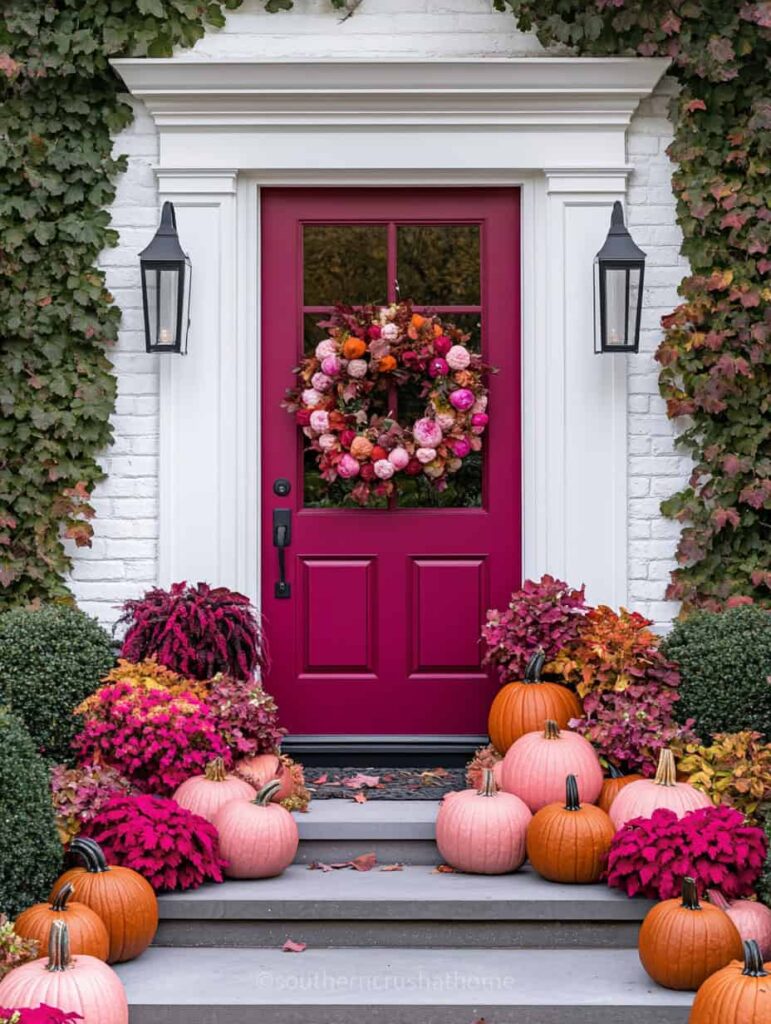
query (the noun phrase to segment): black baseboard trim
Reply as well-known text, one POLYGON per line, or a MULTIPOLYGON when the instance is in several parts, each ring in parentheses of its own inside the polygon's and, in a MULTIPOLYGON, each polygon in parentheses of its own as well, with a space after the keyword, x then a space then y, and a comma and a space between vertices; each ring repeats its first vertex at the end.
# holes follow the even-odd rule
POLYGON ((466 764, 476 748, 489 742, 487 735, 465 735, 453 736, 431 735, 342 735, 290 735, 282 742, 282 749, 292 757, 308 765, 354 766, 358 765, 411 766, 419 767, 441 765, 453 766, 466 764))

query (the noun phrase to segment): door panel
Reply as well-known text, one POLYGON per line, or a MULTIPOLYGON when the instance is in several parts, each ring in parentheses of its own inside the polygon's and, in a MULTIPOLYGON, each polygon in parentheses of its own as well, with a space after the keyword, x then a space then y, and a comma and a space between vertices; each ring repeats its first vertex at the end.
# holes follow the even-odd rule
MULTIPOLYGON (((273 658, 267 684, 278 701, 283 721, 294 735, 375 734, 449 735, 483 733, 496 682, 480 665, 479 631, 487 607, 505 605, 510 591, 520 583, 520 494, 519 195, 504 189, 427 190, 264 189, 262 195, 262 556, 263 610, 273 658), (292 368, 327 333, 317 326, 335 303, 385 302, 412 299, 418 308, 439 314, 473 334, 469 344, 499 371, 490 378, 490 419, 482 449, 439 494, 419 478, 401 479, 398 495, 374 508, 358 508, 325 493, 312 458, 303 458, 302 434, 279 404, 293 380, 292 368), (273 510, 291 509, 291 542, 285 553, 289 598, 277 598, 278 556, 273 534, 273 510), (290 480, 291 494, 277 498, 272 485, 279 476, 290 480)), ((398 395, 399 419, 405 421, 422 408, 420 396, 404 387, 398 395)))

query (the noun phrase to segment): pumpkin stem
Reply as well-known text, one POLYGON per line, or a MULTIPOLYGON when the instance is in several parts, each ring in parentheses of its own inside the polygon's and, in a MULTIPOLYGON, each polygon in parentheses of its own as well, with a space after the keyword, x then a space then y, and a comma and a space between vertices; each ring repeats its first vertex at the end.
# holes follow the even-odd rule
POLYGON ((684 877, 682 881, 682 907, 689 910, 700 910, 701 906, 699 902, 695 879, 691 877, 684 877))
POLYGON ((708 901, 713 905, 724 911, 729 910, 729 904, 721 892, 718 890, 711 889, 707 891, 708 901))
POLYGON ((744 955, 744 968, 742 972, 743 976, 756 977, 766 977, 770 974, 765 969, 760 949, 757 941, 753 939, 743 941, 744 955))
POLYGON ((222 782, 226 780, 226 772, 223 757, 217 757, 210 761, 206 766, 204 771, 204 775, 207 780, 217 782, 222 782))
POLYGON ((69 882, 60 887, 54 895, 53 899, 50 906, 53 911, 60 912, 66 911, 68 901, 74 892, 74 886, 69 882))
POLYGON ((102 850, 98 843, 92 839, 78 836, 72 840, 70 847, 70 851, 80 856, 84 863, 88 873, 100 873, 107 872, 109 868, 102 850))
POLYGON ((273 779, 267 783, 261 788, 252 802, 259 806, 266 806, 281 787, 281 781, 277 779, 273 779))
POLYGON ((608 761, 608 774, 609 778, 614 779, 624 778, 624 773, 612 762, 608 761))
POLYGON ((61 920, 55 920, 52 925, 49 935, 48 960, 45 970, 52 973, 63 972, 71 968, 70 943, 68 928, 65 922, 61 920))
POLYGON ((656 774, 654 780, 655 784, 670 787, 676 785, 676 769, 674 755, 671 749, 667 748, 661 748, 656 774))
POLYGON ((527 663, 524 676, 524 682, 529 683, 537 683, 541 681, 541 675, 545 662, 545 652, 540 646, 531 656, 527 663))
POLYGON ((498 788, 495 780, 493 768, 484 768, 482 772, 482 785, 478 792, 479 796, 489 797, 497 794, 498 788))
POLYGON ((560 731, 557 722, 553 720, 546 720, 545 725, 544 738, 549 740, 558 739, 560 736, 560 731))
POLYGON ((566 778, 566 800, 565 809, 568 811, 579 811, 581 807, 579 799, 579 794, 576 777, 572 774, 568 774, 566 778))

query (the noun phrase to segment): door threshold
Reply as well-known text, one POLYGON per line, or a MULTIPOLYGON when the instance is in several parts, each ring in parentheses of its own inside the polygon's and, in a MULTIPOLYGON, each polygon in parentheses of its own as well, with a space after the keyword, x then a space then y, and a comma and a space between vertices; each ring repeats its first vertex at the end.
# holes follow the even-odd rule
POLYGON ((487 735, 351 735, 347 734, 331 735, 295 734, 287 737, 282 744, 282 750, 295 759, 311 766, 386 766, 401 767, 463 766, 470 760, 475 749, 489 742, 487 735))

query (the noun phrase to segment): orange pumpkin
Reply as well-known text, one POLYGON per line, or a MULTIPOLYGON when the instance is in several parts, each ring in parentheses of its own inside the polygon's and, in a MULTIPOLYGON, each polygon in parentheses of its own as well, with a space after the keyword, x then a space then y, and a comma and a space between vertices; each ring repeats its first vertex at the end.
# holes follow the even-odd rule
POLYGON ((363 340, 353 337, 347 339, 344 343, 342 349, 343 356, 348 359, 356 359, 361 357, 366 351, 366 344, 363 340))
POLYGON ((767 1024, 771 1019, 771 962, 764 965, 758 944, 753 940, 746 940, 743 946, 743 961, 735 961, 710 976, 698 990, 689 1019, 689 1024, 767 1024))
POLYGON ((682 898, 665 900, 656 905, 646 916, 640 930, 638 946, 640 961, 651 978, 659 984, 670 989, 695 991, 706 979, 742 954, 742 943, 735 925, 724 911, 708 903, 700 904, 694 879, 686 877, 682 883, 682 898))
POLYGON ((50 903, 40 903, 26 909, 16 919, 14 930, 20 937, 38 941, 42 957, 47 949, 52 925, 57 920, 64 920, 68 926, 70 948, 73 955, 89 955, 106 962, 109 952, 109 936, 103 920, 83 902, 69 902, 75 887, 70 883, 65 883, 58 890, 50 903))
POLYGON ((649 818, 657 808, 668 808, 681 817, 690 811, 713 806, 710 798, 703 792, 688 783, 677 782, 674 755, 670 749, 664 747, 660 752, 656 775, 653 780, 645 779, 633 782, 623 788, 614 801, 609 813, 617 830, 621 829, 627 822, 637 817, 649 818))
POLYGON ((643 780, 644 777, 640 774, 633 774, 625 775, 621 772, 611 763, 609 766, 609 777, 604 780, 601 792, 597 802, 598 806, 607 813, 610 813, 610 808, 616 798, 623 788, 633 782, 643 780))
POLYGON ((606 812, 591 804, 580 805, 577 782, 574 774, 566 777, 566 804, 553 803, 541 808, 534 816, 528 829, 527 842, 528 857, 534 869, 543 877, 550 881, 572 884, 592 883, 598 880, 602 872, 604 858, 610 847, 615 831, 606 812))
POLYGON ((72 883, 75 887, 80 901, 92 909, 104 921, 110 940, 108 963, 128 961, 140 955, 154 938, 158 923, 158 909, 156 895, 148 881, 137 872, 127 867, 108 865, 101 849, 96 841, 78 836, 70 843, 70 851, 82 859, 85 866, 72 868, 64 873, 55 884, 53 893, 57 892, 63 884, 72 883))
POLYGON ((541 730, 546 720, 554 720, 560 729, 565 729, 571 719, 581 717, 583 713, 581 703, 576 694, 560 684, 541 681, 541 675, 545 658, 543 651, 538 650, 529 660, 523 680, 509 682, 500 689, 491 706, 488 718, 488 731, 492 743, 501 753, 505 753, 514 742, 526 733, 541 730))

